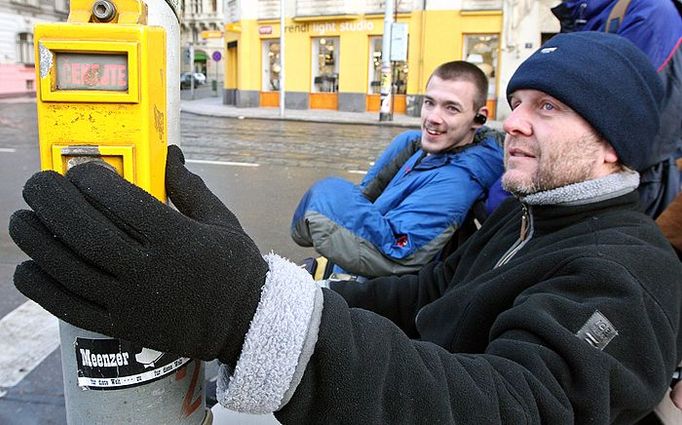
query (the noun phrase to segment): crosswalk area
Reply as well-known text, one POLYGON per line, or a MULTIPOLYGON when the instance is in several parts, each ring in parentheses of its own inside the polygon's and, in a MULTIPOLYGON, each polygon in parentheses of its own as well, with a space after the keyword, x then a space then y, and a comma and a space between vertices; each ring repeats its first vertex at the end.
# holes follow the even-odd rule
MULTIPOLYGON (((58 319, 34 302, 28 299, 0 319, 0 425, 67 425, 61 367, 59 367, 59 350, 60 339, 58 319)), ((250 415, 233 412, 223 408, 219 404, 211 407, 212 425, 240 424, 245 425, 272 425, 279 424, 273 415, 250 415)), ((218 368, 213 365, 207 368, 207 372, 213 376, 218 368)))
POLYGON ((0 320, 0 386, 6 394, 6 389, 15 386, 51 353, 59 347, 59 341, 58 320, 33 301, 29 300, 15 309, 0 320))

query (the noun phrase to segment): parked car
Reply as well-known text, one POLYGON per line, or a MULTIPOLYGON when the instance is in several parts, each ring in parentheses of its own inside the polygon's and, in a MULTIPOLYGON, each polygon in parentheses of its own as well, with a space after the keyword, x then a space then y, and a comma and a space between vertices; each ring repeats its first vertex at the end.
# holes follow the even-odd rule
POLYGON ((194 86, 197 87, 206 83, 206 77, 203 73, 197 72, 192 73, 188 72, 183 72, 180 77, 180 85, 181 89, 190 88, 192 79, 194 80, 194 86))
POLYGON ((201 84, 206 84, 207 80, 206 76, 203 73, 199 72, 195 72, 194 75, 195 79, 201 84))

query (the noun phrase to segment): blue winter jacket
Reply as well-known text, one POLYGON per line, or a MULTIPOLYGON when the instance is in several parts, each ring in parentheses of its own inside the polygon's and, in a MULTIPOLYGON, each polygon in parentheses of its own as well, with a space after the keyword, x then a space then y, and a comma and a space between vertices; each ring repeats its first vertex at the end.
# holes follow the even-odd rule
MULTIPOLYGON (((680 180, 673 158, 682 156, 682 18, 673 0, 631 0, 619 26, 609 30, 630 40, 647 55, 659 74, 664 85, 665 95, 661 109, 661 127, 657 135, 652 135, 651 141, 646 141, 648 149, 642 155, 648 155, 648 166, 638 170, 641 175, 641 183, 639 188, 641 209, 647 214, 656 218, 675 197, 679 190, 680 180)), ((561 22, 561 32, 588 31, 606 31, 608 15, 619 0, 566 0, 551 10, 561 22)))
POLYGON ((420 149, 421 132, 417 130, 408 131, 396 137, 368 172, 359 186, 338 177, 326 178, 314 184, 302 198, 295 212, 291 227, 292 239, 301 246, 313 246, 316 251, 348 272, 364 276, 376 276, 414 272, 435 257, 461 224, 475 201, 483 196, 487 189, 503 173, 502 133, 484 127, 477 132, 473 143, 450 152, 428 155, 420 149))

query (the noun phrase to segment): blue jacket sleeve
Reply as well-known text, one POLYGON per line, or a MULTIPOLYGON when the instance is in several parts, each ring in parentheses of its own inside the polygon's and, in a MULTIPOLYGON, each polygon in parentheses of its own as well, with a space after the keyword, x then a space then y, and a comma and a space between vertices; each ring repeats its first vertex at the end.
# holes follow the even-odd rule
POLYGON ((359 185, 363 189, 373 180, 374 180, 381 170, 389 164, 397 154, 407 147, 413 140, 417 139, 421 136, 421 132, 418 130, 410 130, 397 135, 370 168, 368 170, 359 185))
POLYGON ((424 170, 409 170, 409 161, 402 173, 423 173, 418 177, 397 175, 391 183, 391 187, 374 204, 364 197, 359 187, 339 178, 327 178, 316 183, 303 197, 294 215, 291 226, 292 238, 300 245, 314 247, 318 253, 325 256, 348 272, 366 276, 377 276, 408 273, 417 270, 432 259, 449 239, 465 218, 471 206, 497 178, 502 172, 501 150, 493 140, 472 149, 467 155, 454 156, 447 165, 424 170))

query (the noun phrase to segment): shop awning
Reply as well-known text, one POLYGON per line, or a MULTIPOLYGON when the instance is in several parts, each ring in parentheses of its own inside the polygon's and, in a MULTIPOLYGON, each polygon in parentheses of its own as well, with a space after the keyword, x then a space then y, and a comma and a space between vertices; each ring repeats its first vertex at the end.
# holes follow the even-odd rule
POLYGON ((194 55, 194 61, 197 62, 206 62, 207 60, 207 55, 205 51, 201 50, 195 50, 194 55))

